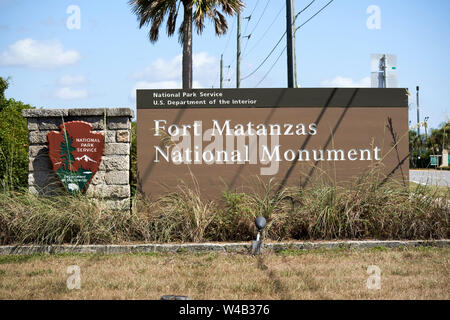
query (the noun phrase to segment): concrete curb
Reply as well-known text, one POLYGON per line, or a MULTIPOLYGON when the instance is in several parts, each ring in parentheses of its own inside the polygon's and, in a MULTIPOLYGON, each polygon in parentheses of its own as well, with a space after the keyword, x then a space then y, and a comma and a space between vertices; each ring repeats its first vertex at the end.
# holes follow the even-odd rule
MULTIPOLYGON (((148 244, 126 245, 51 245, 13 246, 0 246, 0 255, 15 255, 48 254, 74 253, 85 254, 109 254, 132 253, 167 252, 222 252, 249 253, 251 249, 251 243, 190 243, 186 244, 148 244)), ((446 239, 444 240, 423 240, 389 241, 368 240, 358 241, 323 241, 266 243, 263 250, 267 251, 278 252, 282 250, 308 250, 324 248, 325 249, 343 248, 354 249, 368 249, 378 247, 392 248, 407 247, 445 247, 450 245, 450 240, 446 239)))

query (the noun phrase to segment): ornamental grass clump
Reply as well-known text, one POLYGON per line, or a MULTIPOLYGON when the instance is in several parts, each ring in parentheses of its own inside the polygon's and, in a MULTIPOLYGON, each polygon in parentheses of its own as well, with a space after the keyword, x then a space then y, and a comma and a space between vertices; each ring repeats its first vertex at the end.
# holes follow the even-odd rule
POLYGON ((0 194, 0 245, 13 244, 104 244, 155 242, 248 241, 255 239, 254 217, 264 216, 268 222, 264 232, 265 241, 294 240, 392 239, 418 239, 425 240, 450 238, 449 220, 450 216, 450 190, 433 188, 419 185, 411 188, 393 180, 388 180, 374 170, 346 185, 338 185, 326 179, 316 179, 303 186, 284 187, 273 179, 266 181, 258 180, 250 193, 226 191, 215 201, 204 199, 194 175, 191 183, 180 182, 176 189, 151 202, 138 193, 132 199, 132 210, 119 210, 111 207, 108 201, 90 198, 82 195, 74 196, 67 195, 39 196, 25 190, 17 191, 3 190, 0 194))
POLYGON ((76 197, 68 196, 40 197, 26 191, 0 193, 0 244, 60 244, 64 243, 77 244, 104 243, 116 243, 128 240, 128 234, 130 214, 125 211, 111 210, 104 201, 87 198, 83 196, 76 197))
POLYGON ((338 186, 334 184, 316 182, 298 191, 301 197, 297 197, 298 203, 295 210, 291 212, 289 220, 292 227, 291 237, 297 239, 437 239, 449 237, 450 202, 444 197, 428 188, 420 186, 412 190, 399 182, 380 179, 378 173, 370 172, 368 174, 344 186, 338 186))

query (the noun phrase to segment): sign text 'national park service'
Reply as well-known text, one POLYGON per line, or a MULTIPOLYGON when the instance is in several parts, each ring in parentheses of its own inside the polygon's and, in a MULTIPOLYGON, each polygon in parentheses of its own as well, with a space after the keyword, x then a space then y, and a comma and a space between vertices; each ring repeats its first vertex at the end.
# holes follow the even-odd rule
POLYGON ((104 149, 104 136, 102 133, 92 132, 92 125, 83 121, 73 121, 60 124, 60 132, 52 131, 48 133, 47 137, 49 149, 49 157, 52 163, 53 169, 60 180, 68 192, 73 195, 80 193, 84 193, 95 174, 98 170, 100 165, 104 149))

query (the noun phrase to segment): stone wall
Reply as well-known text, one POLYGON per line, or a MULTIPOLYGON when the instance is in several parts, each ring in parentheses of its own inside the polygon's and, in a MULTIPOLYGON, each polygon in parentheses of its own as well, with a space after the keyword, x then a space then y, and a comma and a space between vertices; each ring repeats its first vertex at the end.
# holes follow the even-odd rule
POLYGON ((23 116, 27 119, 29 134, 29 172, 28 183, 30 192, 45 196, 49 196, 66 193, 53 170, 48 154, 47 133, 51 131, 59 131, 62 123, 76 120, 91 123, 94 132, 102 132, 105 136, 105 148, 99 170, 93 178, 85 194, 89 197, 103 199, 109 207, 128 210, 130 206, 130 158, 131 136, 131 120, 134 116, 133 110, 126 108, 110 108, 106 109, 94 108, 92 109, 29 109, 23 110, 23 116))

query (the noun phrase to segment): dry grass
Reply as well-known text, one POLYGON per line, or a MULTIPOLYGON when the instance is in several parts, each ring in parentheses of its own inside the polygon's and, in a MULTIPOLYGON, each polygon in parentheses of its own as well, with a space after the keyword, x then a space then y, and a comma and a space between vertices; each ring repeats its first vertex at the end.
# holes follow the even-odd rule
MULTIPOLYGON (((378 239, 446 239, 450 237, 450 203, 443 194, 444 190, 420 186, 406 188, 395 181, 386 180, 376 169, 348 184, 340 186, 329 180, 316 180, 307 187, 282 187, 274 179, 265 184, 259 180, 252 192, 244 193, 225 192, 213 202, 202 197, 196 178, 192 175, 193 186, 182 183, 173 191, 149 203, 137 195, 133 200, 132 211, 114 210, 108 207, 107 202, 79 196, 38 197, 27 192, 0 191, 0 244, 84 244, 138 242, 194 242, 217 241, 248 241, 255 237, 254 217, 262 215, 268 220, 263 237, 271 240, 378 239)), ((447 187, 446 194, 450 192, 447 187)))
POLYGON ((448 272, 449 266, 450 248, 380 249, 357 251, 344 249, 340 250, 286 251, 279 254, 267 254, 259 257, 237 254, 223 254, 213 253, 191 254, 186 253, 115 255, 7 256, 0 257, 0 299, 158 299, 165 294, 187 295, 194 299, 446 299, 450 299, 450 278, 448 272), (80 265, 82 281, 81 290, 67 290, 66 285, 66 268, 71 265, 80 265), (377 265, 381 270, 381 290, 369 290, 365 287, 368 276, 366 272, 368 265, 377 265))

